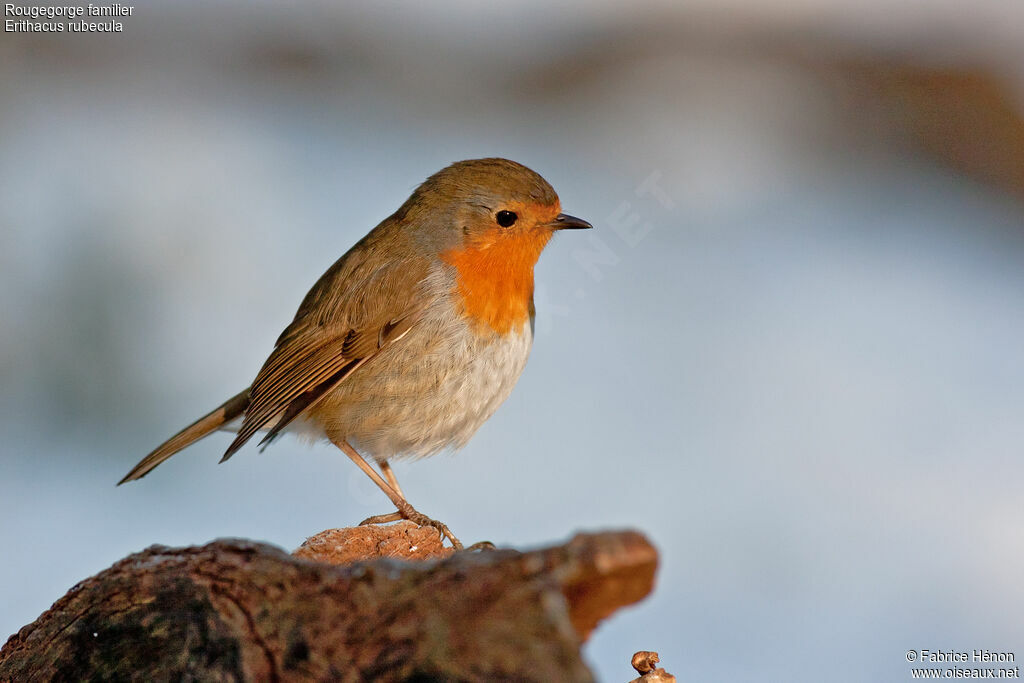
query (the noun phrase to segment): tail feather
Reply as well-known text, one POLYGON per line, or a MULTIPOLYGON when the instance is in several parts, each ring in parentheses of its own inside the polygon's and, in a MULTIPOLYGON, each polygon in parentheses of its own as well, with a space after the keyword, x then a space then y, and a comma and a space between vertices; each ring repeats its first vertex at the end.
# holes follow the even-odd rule
POLYGON ((220 406, 182 430, 162 444, 140 461, 117 485, 141 478, 176 453, 209 434, 244 413, 249 403, 249 387, 228 400, 220 406))

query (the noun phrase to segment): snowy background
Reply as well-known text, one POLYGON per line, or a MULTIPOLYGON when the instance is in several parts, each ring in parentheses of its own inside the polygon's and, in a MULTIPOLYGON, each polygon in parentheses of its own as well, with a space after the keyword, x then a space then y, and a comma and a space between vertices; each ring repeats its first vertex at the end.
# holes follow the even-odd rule
POLYGON ((4 34, 0 43, 0 333, 0 640, 35 618, 75 582, 152 543, 184 545, 235 535, 295 548, 308 535, 388 510, 385 498, 336 449, 283 438, 261 455, 252 446, 218 467, 229 435, 214 435, 130 486, 113 485, 150 448, 249 383, 314 280, 350 245, 400 204, 423 178, 454 160, 498 154, 527 164, 553 183, 566 211, 595 223, 594 232, 558 235, 538 264, 537 339, 529 366, 509 401, 462 452, 395 467, 410 500, 463 538, 527 547, 562 541, 577 530, 638 527, 660 548, 662 563, 655 594, 602 624, 584 652, 602 681, 628 681, 633 651, 653 649, 680 680, 878 681, 908 679, 907 649, 1000 650, 1024 655, 1024 352, 1024 6, 1016 2, 908 4, 896 12, 885 3, 723 2, 617 4, 513 2, 491 10, 450 0, 427 5, 310 3, 290 10, 277 3, 144 3, 114 36, 4 34))

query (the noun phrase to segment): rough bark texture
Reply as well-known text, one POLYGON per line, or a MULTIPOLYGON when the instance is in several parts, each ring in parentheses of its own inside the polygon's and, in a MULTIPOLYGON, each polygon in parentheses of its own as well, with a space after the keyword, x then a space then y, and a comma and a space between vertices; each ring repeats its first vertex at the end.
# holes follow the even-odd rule
POLYGON ((298 557, 336 564, 348 564, 357 561, 388 557, 396 559, 416 560, 437 559, 449 556, 454 552, 452 548, 444 545, 438 531, 430 527, 421 527, 411 522, 401 522, 393 525, 373 525, 327 530, 307 539, 293 554, 298 557))
POLYGON ((621 606, 638 600, 652 589, 657 553, 640 533, 622 532, 578 536, 565 545, 524 553, 506 550, 456 554, 444 560, 410 563, 385 558, 341 566, 291 556, 276 547, 243 540, 220 540, 198 548, 151 547, 78 584, 37 620, 10 638, 0 653, 0 680, 282 680, 488 680, 587 681, 593 678, 580 658, 579 645, 596 622, 621 606))

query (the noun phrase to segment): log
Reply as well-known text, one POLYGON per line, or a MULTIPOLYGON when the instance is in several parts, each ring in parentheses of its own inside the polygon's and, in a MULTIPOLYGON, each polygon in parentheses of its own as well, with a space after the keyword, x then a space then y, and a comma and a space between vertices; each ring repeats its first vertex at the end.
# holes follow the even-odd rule
MULTIPOLYGON (((268 544, 230 538, 186 549, 153 546, 76 585, 37 620, 11 637, 0 651, 0 680, 146 680, 258 681, 470 680, 593 681, 580 655, 580 645, 597 623, 620 607, 641 599, 652 589, 658 553, 641 534, 626 531, 579 535, 563 545, 522 553, 512 550, 455 553, 446 559, 410 562, 383 557, 342 565, 292 555, 268 544)), ((401 544, 385 540, 367 553, 394 552, 401 544)), ((409 533, 396 524, 395 533, 409 533)))

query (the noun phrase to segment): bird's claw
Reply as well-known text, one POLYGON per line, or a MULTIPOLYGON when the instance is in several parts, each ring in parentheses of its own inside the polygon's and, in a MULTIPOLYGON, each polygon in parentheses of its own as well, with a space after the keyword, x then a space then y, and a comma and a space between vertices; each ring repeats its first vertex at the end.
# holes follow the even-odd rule
POLYGON ((448 539, 455 550, 463 550, 463 545, 444 523, 426 516, 410 506, 392 513, 372 516, 360 522, 360 526, 367 525, 384 524, 402 520, 408 520, 421 527, 428 526, 437 530, 442 541, 448 539))
POLYGON ((369 525, 384 524, 403 520, 404 519, 399 512, 390 513, 372 516, 360 522, 359 526, 369 525))
POLYGON ((463 545, 444 523, 426 516, 413 509, 405 518, 421 527, 428 526, 435 528, 438 532, 442 541, 446 538, 450 541, 455 550, 463 550, 463 545))

